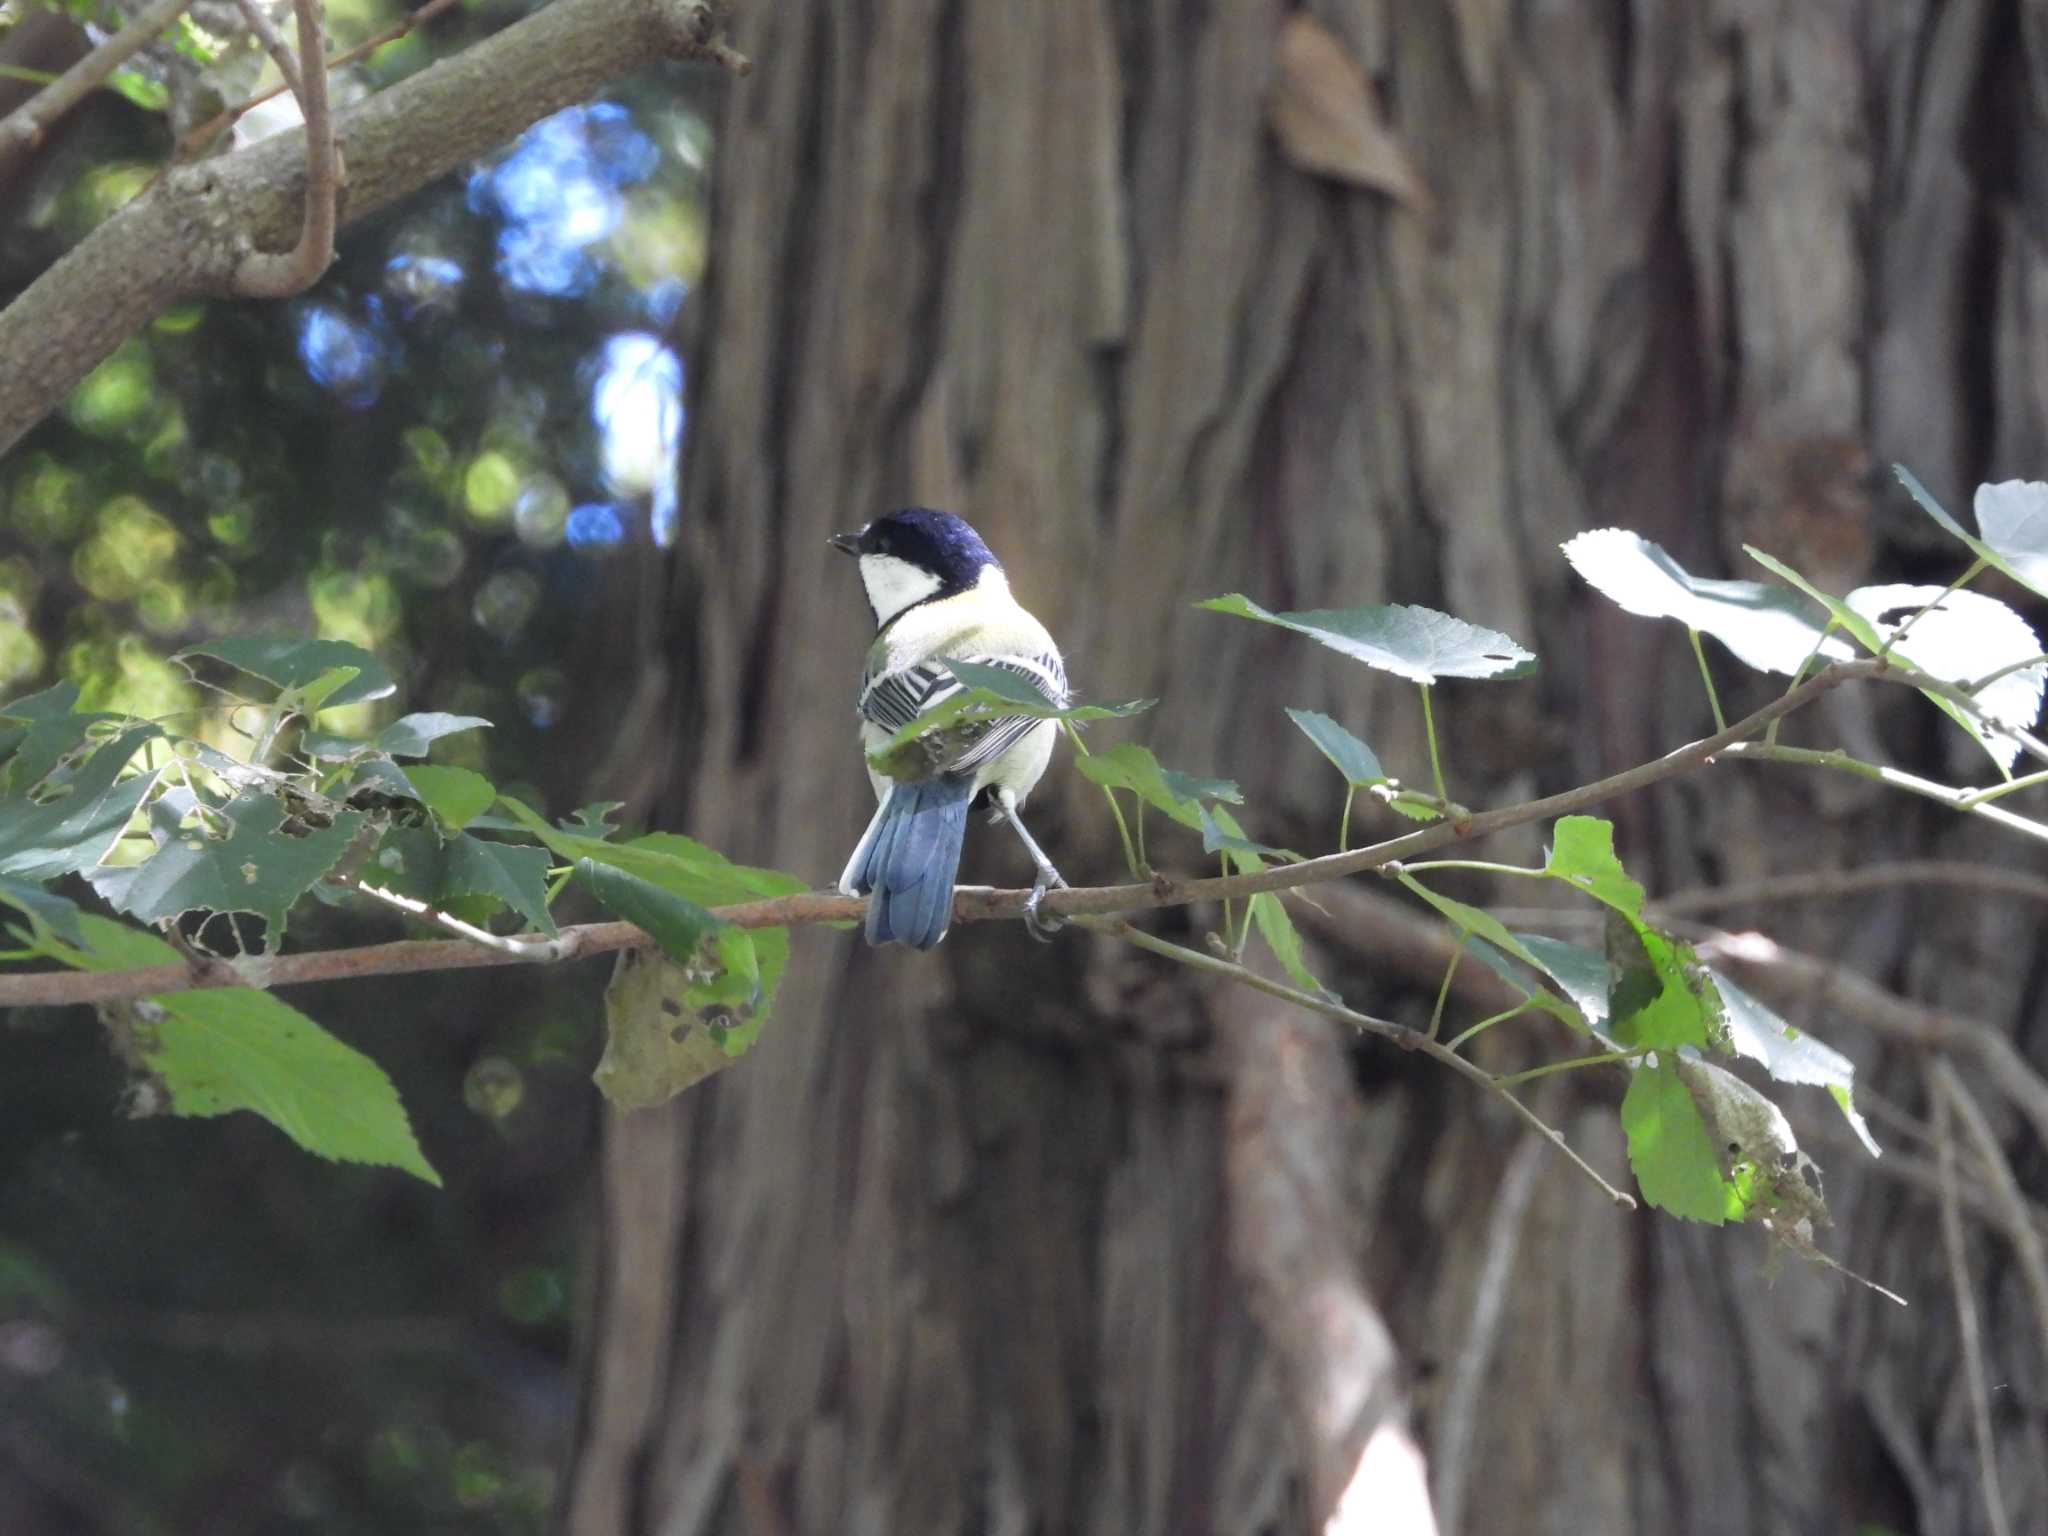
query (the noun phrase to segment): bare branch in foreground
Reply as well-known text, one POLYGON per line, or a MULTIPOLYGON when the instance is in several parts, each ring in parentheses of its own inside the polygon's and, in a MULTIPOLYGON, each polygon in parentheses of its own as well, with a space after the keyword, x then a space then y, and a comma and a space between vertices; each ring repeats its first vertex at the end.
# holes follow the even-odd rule
POLYGON ((233 291, 247 297, 282 298, 302 292, 318 280, 333 260, 339 173, 338 156, 329 112, 321 0, 294 0, 299 52, 297 66, 254 0, 244 0, 244 11, 297 95, 304 116, 307 172, 303 221, 298 242, 289 252, 273 253, 251 249, 242 258, 233 276, 233 291))
POLYGON ((2004 1216, 2004 1226, 2019 1260, 2022 1277, 2034 1312, 2037 1344, 2048 1357, 2048 1250, 2032 1222, 2022 1190, 1986 1114, 1951 1063, 1939 1057, 1931 1064, 1930 1079, 1937 1092, 1946 1096, 1986 1172, 1991 1194, 2004 1216))
POLYGON ((156 0, 125 26, 0 122, 0 164, 35 146, 51 126, 100 85, 124 63, 177 21, 192 0, 156 0))
POLYGON ((2048 903, 2048 876, 1949 860, 1904 860, 1856 868, 1771 876, 1745 882, 1696 888, 1653 899, 1648 906, 1661 916, 1682 916, 1771 903, 1836 899, 1884 890, 1921 886, 1948 887, 2048 903))

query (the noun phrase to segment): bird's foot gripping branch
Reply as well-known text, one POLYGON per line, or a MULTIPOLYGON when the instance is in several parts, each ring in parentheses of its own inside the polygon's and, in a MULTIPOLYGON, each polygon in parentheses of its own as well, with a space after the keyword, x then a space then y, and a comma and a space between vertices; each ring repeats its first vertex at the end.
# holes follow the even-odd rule
MULTIPOLYGON (((1511 1105, 1625 1204, 1516 1094, 1536 1077, 1589 1068, 1627 1074, 1618 1114, 1642 1198, 1688 1220, 1753 1222, 1808 1255, 1827 1219, 1816 1169, 1775 1104, 1739 1072, 1825 1089, 1873 1155, 1846 1059, 1797 1031, 1657 919, 1591 805, 1732 758, 1849 772, 2040 839, 2048 825, 2010 809, 2010 798, 2047 783, 2043 743, 2033 735, 2048 662, 2031 627, 2003 602, 1962 589, 1986 568, 2048 594, 2048 485, 1984 487, 1972 536, 1905 476, 1908 490, 1973 557, 1949 587, 1885 586, 1832 595, 1760 552, 1784 585, 1696 578, 1636 534, 1600 529, 1569 541, 1565 556, 1593 588, 1630 612, 1688 626, 1717 723, 1723 714, 1699 635, 1713 636, 1744 666, 1790 679, 1783 694, 1746 717, 1631 769, 1533 801, 1483 809, 1457 804, 1437 740, 1434 690, 1444 678, 1498 681, 1528 676, 1536 659, 1504 635, 1408 605, 1275 614, 1235 594, 1201 606, 1294 632, 1416 686, 1429 757, 1400 776, 1331 716, 1287 710, 1343 781, 1336 850, 1311 859, 1250 836, 1235 783, 1170 770, 1134 741, 1091 752, 1079 742, 1075 708, 972 669, 927 730, 1023 712, 1061 721, 1113 813, 1134 882, 1048 891, 1039 909, 1199 970, 1234 979, 1422 1053, 1511 1105), (1509 1005, 1472 1020, 1455 1019, 1448 973, 1425 1028, 1361 1014, 1316 978, 1286 893, 1371 870, 1394 880, 1456 935, 1455 962, 1476 961, 1506 985, 1509 1005), (1942 784, 1869 759, 1778 744, 1777 722, 1834 689, 1875 680, 1914 687, 1982 746, 2002 777, 1985 787, 1942 784), (1460 872, 1569 887, 1601 921, 1597 947, 1520 929, 1441 888, 1460 872), (1469 1051, 1484 1033, 1529 1018, 1556 1021, 1575 1050, 1512 1076, 1488 1072, 1469 1051), (1533 868, 1429 855, 1535 821, 1551 824, 1547 857, 1533 868), (1173 944, 1131 920, 1147 909, 1198 902, 1219 914, 1205 949, 1173 944), (1204 879, 1163 874, 1197 839, 1218 872, 1204 879), (1397 835, 1353 849, 1352 829, 1378 808, 1397 835), (1269 949, 1285 982, 1245 962, 1254 943, 1269 949)), ((660 950, 661 962, 622 966, 607 997, 611 1038, 599 1085, 622 1104, 656 1103, 741 1057, 768 1019, 795 927, 857 922, 867 904, 776 871, 744 867, 679 834, 622 835, 599 805, 551 822, 469 768, 425 759, 488 723, 468 716, 380 711, 395 687, 370 654, 334 641, 241 637, 188 651, 224 703, 191 729, 85 708, 69 683, 0 707, 0 899, 14 914, 0 1006, 95 1003, 147 1106, 189 1115, 251 1109, 318 1154, 391 1165, 433 1178, 388 1078, 274 993, 298 982, 660 950), (446 937, 296 953, 284 944, 294 914, 315 898, 390 907, 446 937), (574 882, 619 920, 561 928, 550 914, 574 882)), ((1022 916, 1027 892, 959 889, 951 902, 956 923, 1022 916)))

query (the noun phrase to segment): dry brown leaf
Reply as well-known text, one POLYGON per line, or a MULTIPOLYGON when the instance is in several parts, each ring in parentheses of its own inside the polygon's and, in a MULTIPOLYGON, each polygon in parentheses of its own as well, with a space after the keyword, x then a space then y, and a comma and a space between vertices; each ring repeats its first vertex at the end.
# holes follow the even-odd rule
POLYGON ((1362 68, 1336 36, 1307 13, 1297 11, 1284 23, 1276 54, 1275 80, 1269 107, 1270 123, 1288 160, 1303 171, 1388 194, 1425 215, 1432 207, 1431 195, 1384 118, 1376 93, 1362 68))

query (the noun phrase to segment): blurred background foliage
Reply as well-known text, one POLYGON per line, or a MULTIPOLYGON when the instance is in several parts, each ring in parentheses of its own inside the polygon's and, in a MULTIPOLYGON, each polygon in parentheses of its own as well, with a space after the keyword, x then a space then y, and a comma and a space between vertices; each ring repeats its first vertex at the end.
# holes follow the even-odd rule
MULTIPOLYGON (((199 637, 253 630, 312 632, 372 647, 401 681, 399 696, 329 724, 361 730, 409 706, 484 715, 498 728, 447 739, 440 754, 558 810, 574 805, 593 752, 559 734, 568 699, 616 681, 569 673, 610 562, 645 556, 672 540, 685 378, 678 339, 704 256, 706 115, 684 70, 664 67, 538 124, 501 154, 344 233, 333 271, 299 301, 192 303, 137 335, 0 465, 0 698, 75 679, 88 706, 179 718, 180 729, 217 736, 234 727, 169 656, 199 637)), ((0 1036, 0 1525, 10 1532, 542 1530, 575 1408, 569 1342, 596 1110, 590 1086, 600 969, 545 976, 439 976, 301 991, 292 1000, 388 1069, 447 1188, 439 1194, 399 1174, 317 1163, 249 1115, 211 1122, 127 1117, 121 1073, 82 1011, 20 1012, 0 1036)), ((137 66, 166 91, 99 92, 0 201, 0 301, 150 181, 185 122, 258 78, 230 49, 187 80, 168 46, 137 66)), ((381 49, 336 81, 344 97, 377 88, 518 18, 528 6, 478 0, 381 49)), ((396 936, 389 916, 334 909, 294 923, 295 943, 313 948, 396 936)), ((387 0, 329 0, 328 31, 337 47, 375 36, 400 14, 387 0)))

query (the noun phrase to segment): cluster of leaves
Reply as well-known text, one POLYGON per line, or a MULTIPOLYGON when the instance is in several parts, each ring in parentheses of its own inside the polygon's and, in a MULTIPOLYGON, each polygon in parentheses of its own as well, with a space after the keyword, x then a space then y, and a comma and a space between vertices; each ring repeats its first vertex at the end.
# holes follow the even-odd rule
MULTIPOLYGON (((296 909, 306 899, 376 901, 510 947, 486 926, 509 919, 541 946, 558 933, 550 910, 570 880, 649 933, 681 970, 661 1036, 685 1061, 665 1066, 669 1093, 740 1054, 752 1042, 771 1006, 789 947, 784 929, 741 930, 710 914, 707 907, 802 889, 796 878, 737 865, 692 840, 666 833, 619 840, 597 805, 556 826, 470 769, 419 762, 444 737, 489 726, 480 717, 410 713, 363 738, 315 729, 320 712, 390 696, 395 685, 371 654, 339 641, 237 637, 192 648, 179 661, 227 667, 230 730, 247 746, 240 754, 131 716, 82 709, 70 682, 0 707, 0 902, 18 914, 11 957, 97 971, 173 964, 228 968, 253 985, 184 990, 102 1010, 113 1044, 137 1075, 135 1107, 197 1116, 249 1108, 319 1155, 394 1166, 436 1180, 381 1069, 260 986, 296 909), (79 876, 129 924, 82 909, 52 883, 79 876)), ((599 1076, 629 1102, 649 1100, 633 1068, 608 1059, 599 1076)))

